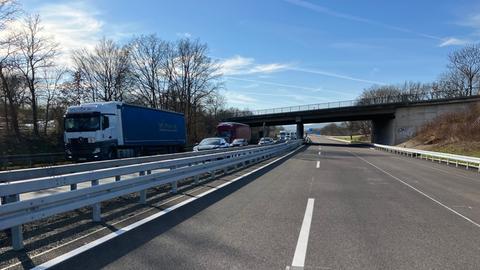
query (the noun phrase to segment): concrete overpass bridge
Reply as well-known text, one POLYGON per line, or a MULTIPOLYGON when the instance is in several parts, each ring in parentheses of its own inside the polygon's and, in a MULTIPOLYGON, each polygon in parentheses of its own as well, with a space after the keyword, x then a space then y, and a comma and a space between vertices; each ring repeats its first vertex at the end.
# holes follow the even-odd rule
POLYGON ((373 123, 372 142, 390 145, 395 145, 404 142, 413 136, 419 128, 436 117, 443 114, 463 110, 480 101, 480 95, 466 97, 446 98, 437 92, 436 96, 425 94, 405 95, 390 97, 345 101, 278 108, 248 112, 242 115, 224 120, 248 124, 253 127, 297 124, 297 134, 303 136, 304 124, 348 121, 369 120, 373 123))

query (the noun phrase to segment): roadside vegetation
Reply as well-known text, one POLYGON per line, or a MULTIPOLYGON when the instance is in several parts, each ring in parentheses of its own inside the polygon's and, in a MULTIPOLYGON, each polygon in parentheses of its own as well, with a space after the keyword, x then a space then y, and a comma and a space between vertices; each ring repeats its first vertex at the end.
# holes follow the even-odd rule
POLYGON ((476 104, 465 110, 460 112, 444 114, 436 118, 427 124, 417 133, 415 137, 401 145, 407 147, 412 147, 427 150, 463 155, 480 157, 480 104, 476 104))
POLYGON ((174 41, 164 40, 154 34, 133 36, 123 44, 106 37, 98 41, 95 47, 90 49, 85 48, 75 51, 70 55, 66 55, 63 48, 45 30, 40 16, 36 14, 27 14, 16 0, 2 0, 0 7, 0 155, 5 155, 63 151, 63 115, 68 106, 89 102, 120 101, 154 108, 170 110, 185 113, 189 144, 193 143, 206 136, 212 135, 219 120, 244 112, 235 108, 227 108, 225 98, 219 91, 224 86, 219 63, 210 57, 208 45, 198 39, 182 38, 174 41))
POLYGON ((370 136, 362 135, 353 135, 351 136, 331 136, 333 137, 342 140, 348 141, 351 143, 371 143, 370 136))

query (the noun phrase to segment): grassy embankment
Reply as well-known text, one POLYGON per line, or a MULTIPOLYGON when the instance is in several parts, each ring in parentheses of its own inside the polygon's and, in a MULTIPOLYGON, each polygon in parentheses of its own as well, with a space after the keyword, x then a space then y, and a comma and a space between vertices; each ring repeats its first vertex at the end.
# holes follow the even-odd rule
POLYGON ((401 146, 425 150, 442 152, 470 156, 480 157, 480 104, 476 104, 463 111, 441 115, 425 125, 417 134, 414 138, 400 145, 401 146))
POLYGON ((331 137, 343 140, 349 141, 352 143, 370 143, 370 138, 369 136, 361 135, 353 135, 352 137, 348 136, 333 136, 331 137))

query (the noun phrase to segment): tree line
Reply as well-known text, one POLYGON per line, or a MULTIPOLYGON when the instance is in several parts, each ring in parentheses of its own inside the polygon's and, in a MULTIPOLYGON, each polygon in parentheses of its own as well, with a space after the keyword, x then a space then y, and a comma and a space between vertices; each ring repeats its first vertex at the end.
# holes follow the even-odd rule
POLYGON ((14 0, 0 0, 0 95, 1 99, 0 136, 11 137, 18 141, 24 138, 58 137, 59 142, 63 131, 62 120, 66 107, 87 102, 118 101, 184 113, 190 142, 198 141, 202 137, 213 134, 218 120, 238 113, 238 109, 226 107, 225 98, 218 92, 223 86, 219 63, 208 56, 208 46, 197 39, 184 38, 176 41, 163 40, 154 34, 135 36, 123 44, 107 38, 100 39, 92 50, 85 48, 73 51, 71 56, 61 55, 61 45, 46 33, 39 15, 25 15, 14 0), (70 57, 70 64, 66 66, 62 65, 61 57, 70 57), (15 29, 8 26, 17 21, 15 29))
POLYGON ((441 74, 437 80, 429 83, 413 82, 408 81, 400 85, 376 85, 364 90, 358 99, 358 104, 386 103, 407 101, 408 102, 414 101, 447 98, 454 98, 472 96, 480 94, 480 44, 469 44, 464 47, 454 51, 448 55, 448 62, 446 71, 441 74))
MULTIPOLYGON (((407 81, 399 85, 375 85, 369 88, 363 90, 362 94, 357 99, 357 105, 366 105, 384 103, 411 102, 438 99, 456 98, 472 96, 480 94, 480 44, 469 44, 464 47, 454 51, 448 55, 448 62, 445 73, 444 71, 437 80, 427 83, 407 81)), ((359 121, 355 122, 346 122, 339 125, 327 125, 323 131, 327 134, 353 135, 358 134, 367 135, 371 134, 372 126, 371 121, 359 121)))

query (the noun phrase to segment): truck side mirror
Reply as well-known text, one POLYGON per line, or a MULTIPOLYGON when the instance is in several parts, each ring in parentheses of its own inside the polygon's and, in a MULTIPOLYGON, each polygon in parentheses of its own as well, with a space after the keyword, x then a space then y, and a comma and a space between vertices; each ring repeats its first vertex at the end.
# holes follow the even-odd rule
POLYGON ((109 127, 109 118, 107 116, 103 116, 102 119, 102 130, 103 130, 109 127))

